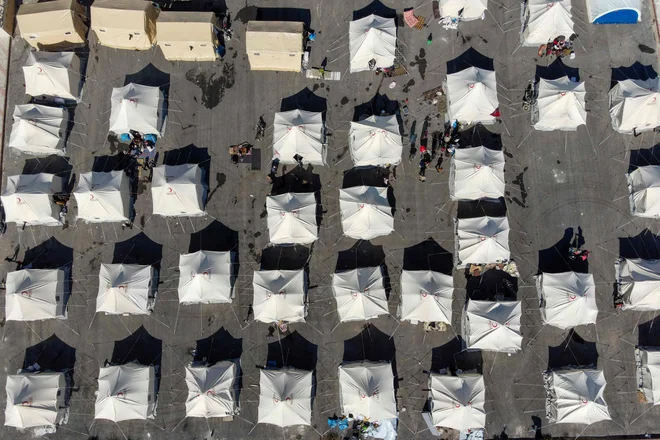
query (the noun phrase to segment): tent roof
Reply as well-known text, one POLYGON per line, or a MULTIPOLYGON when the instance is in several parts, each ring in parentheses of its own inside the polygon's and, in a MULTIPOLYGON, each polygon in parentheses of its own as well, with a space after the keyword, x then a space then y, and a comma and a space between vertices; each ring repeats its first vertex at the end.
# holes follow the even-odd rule
POLYGON ((14 375, 7 375, 6 386, 6 394, 5 425, 22 429, 57 425, 63 421, 64 414, 60 409, 64 404, 65 379, 63 373, 23 373, 14 375))
POLYGON ((660 216, 660 166, 654 165, 640 166, 627 175, 628 184, 630 193, 630 203, 632 214, 638 217, 643 217, 654 218, 660 216))
POLYGON ((298 155, 303 156, 303 162, 315 165, 325 165, 326 158, 325 131, 322 113, 318 112, 310 112, 297 109, 285 112, 275 113, 273 129, 273 157, 279 159, 282 164, 293 164, 297 163, 293 156, 298 155))
POLYGON ((304 24, 300 22, 255 21, 248 21, 246 33, 246 49, 252 70, 300 71, 303 51, 303 34, 304 24))
POLYGON ((64 155, 62 134, 63 135, 68 121, 66 109, 34 104, 15 105, 13 116, 13 123, 8 146, 23 152, 35 155, 48 155, 53 154, 64 155))
POLYGON ((22 37, 32 46, 38 49, 58 47, 63 45, 84 43, 85 32, 86 28, 82 21, 83 7, 74 0, 54 0, 50 1, 29 4, 25 3, 21 4, 16 14, 17 23, 22 37))
POLYGON ((456 149, 453 157, 450 184, 451 198, 455 200, 475 200, 485 198, 491 198, 496 199, 505 195, 504 169, 505 161, 503 151, 492 150, 479 145, 480 147, 456 149))
POLYGON ((363 120, 356 122, 351 122, 351 126, 349 134, 349 144, 351 156, 355 166, 363 166, 396 165, 400 163, 403 149, 402 138, 398 121, 395 115, 389 116, 371 116, 363 120))
POLYGON ((190 42, 195 41, 211 43, 215 41, 215 32, 214 27, 219 25, 216 15, 212 12, 184 11, 161 11, 157 20, 157 37, 159 45, 166 42, 190 42))
POLYGON ((394 220, 391 207, 387 198, 388 187, 378 187, 358 186, 339 190, 341 195, 339 196, 342 227, 344 234, 352 238, 369 240, 376 237, 390 234, 394 229, 394 220))
POLYGON ((660 350, 656 347, 635 347, 635 354, 637 365, 636 372, 638 387, 643 393, 647 400, 654 405, 660 404, 660 350))
POLYGON ((114 365, 100 368, 98 380, 98 391, 95 406, 95 419, 106 419, 116 422, 127 420, 145 420, 154 417, 154 413, 156 397, 155 386, 155 370, 153 366, 146 366, 133 363, 121 365, 114 365))
POLYGON ((369 63, 372 59, 376 61, 376 68, 388 68, 394 65, 397 38, 396 33, 396 24, 394 19, 381 17, 375 15, 371 15, 349 23, 349 46, 350 68, 350 73, 369 70, 369 63))
POLYGON ((521 350, 522 337, 521 332, 521 320, 522 310, 520 301, 504 301, 498 302, 469 300, 463 314, 463 335, 469 349, 479 349, 487 351, 516 352, 521 350))
POLYGON ((437 374, 431 373, 429 377, 429 397, 431 401, 431 413, 434 426, 454 429, 458 431, 465 431, 473 429, 484 429, 486 420, 485 403, 485 387, 483 375, 464 375, 452 376, 445 374, 437 374))
POLYGON ((154 134, 161 136, 164 129, 164 98, 160 88, 131 83, 122 87, 112 89, 110 122, 109 131, 118 135, 129 132, 133 130, 143 134, 154 134))
POLYGON ((499 107, 496 84, 496 72, 473 67, 469 67, 461 71, 447 75, 447 89, 448 111, 450 120, 457 120, 464 125, 469 125, 475 123, 494 124, 496 120, 494 113, 499 107))
POLYGON ((339 370, 340 398, 342 414, 361 414, 372 421, 378 421, 386 419, 397 418, 397 414, 392 365, 388 363, 364 362, 340 365, 339 370))
POLYGON ((444 322, 451 325, 452 319, 453 277, 442 273, 429 270, 419 270, 415 271, 403 270, 401 276, 401 302, 400 315, 402 320, 429 322, 444 322))
POLYGON ((607 406, 603 396, 606 384, 606 380, 602 371, 592 369, 548 371, 544 375, 547 393, 546 410, 551 422, 558 423, 573 423, 590 425, 598 421, 611 420, 607 406))
POLYGON ((184 164, 182 165, 162 165, 154 168, 151 188, 154 214, 165 216, 204 216, 206 189, 202 180, 202 168, 196 164, 184 164))
POLYGON ((610 113, 613 128, 620 133, 626 134, 639 133, 652 130, 660 125, 660 103, 658 102, 660 86, 660 77, 643 81, 630 79, 620 81, 609 91, 610 113))
POLYGON ((341 322, 361 320, 368 320, 389 313, 388 308, 382 268, 378 267, 366 267, 340 272, 333 274, 332 285, 333 291, 337 304, 337 311, 341 322))
POLYGON ((266 423, 282 427, 300 425, 311 425, 312 388, 313 372, 289 368, 280 369, 261 369, 260 374, 260 393, 258 411, 258 423, 266 423))
POLYGON ((442 17, 460 17, 462 21, 469 21, 481 18, 487 9, 488 0, 440 0, 440 13, 442 17))
POLYGON ((180 303, 185 304, 199 303, 203 304, 216 303, 230 303, 232 298, 234 281, 234 270, 233 265, 234 255, 230 252, 221 252, 200 250, 196 252, 187 254, 181 254, 179 261, 179 275, 178 294, 180 303))
POLYGON ((596 324, 598 310, 596 302, 596 287, 592 274, 569 272, 563 273, 544 273, 538 276, 536 281, 537 289, 541 302, 541 314, 545 324, 564 329, 575 327, 579 325, 596 324))
POLYGON ((6 284, 5 318, 9 321, 28 321, 41 320, 64 317, 65 273, 62 269, 25 269, 6 273, 6 284))
POLYGON ((73 194, 76 200, 78 211, 77 218, 90 222, 125 222, 129 220, 130 214, 130 191, 128 177, 123 171, 97 172, 82 173, 77 187, 73 194))
POLYGON ((253 279, 254 309, 254 319, 262 322, 271 323, 279 321, 290 322, 300 322, 305 321, 305 302, 307 291, 307 280, 304 270, 262 270, 254 271, 253 279))
POLYGON ((559 35, 563 35, 567 38, 573 34, 574 23, 572 19, 571 6, 571 0, 548 1, 546 0, 529 0, 526 5, 525 17, 527 21, 523 34, 524 46, 537 46, 550 42, 559 35))
POLYGON ((636 23, 641 21, 642 0, 587 0, 587 14, 591 22, 597 24, 619 24, 636 23))
POLYGON ((626 259, 622 259, 616 263, 616 279, 619 286, 619 292, 623 299, 623 309, 628 310, 651 311, 660 310, 660 260, 626 259))
POLYGON ((586 125, 586 91, 584 82, 573 82, 566 76, 556 80, 550 80, 540 79, 538 85, 538 92, 535 107, 535 118, 534 129, 544 131, 574 131, 581 125, 586 125))
POLYGON ((23 71, 25 79, 25 94, 32 96, 42 96, 40 95, 52 96, 70 100, 77 100, 78 94, 79 73, 72 68, 75 52, 52 52, 30 51, 26 63, 23 67, 23 71))
POLYGON ((456 227, 458 239, 456 241, 458 260, 457 268, 465 267, 468 264, 494 263, 498 261, 506 261, 510 259, 510 254, 508 241, 509 231, 509 223, 507 217, 481 217, 477 218, 466 218, 457 220, 456 227))
POLYGON ((208 367, 196 367, 186 366, 186 381, 188 389, 188 394, 186 402, 186 417, 224 417, 234 415, 237 409, 236 392, 238 373, 238 367, 235 362, 223 361, 208 367))
POLYGON ((5 213, 5 221, 19 224, 53 226, 61 225, 59 217, 60 208, 52 201, 52 195, 63 191, 63 179, 53 174, 40 173, 38 174, 27 174, 8 176, 6 185, 1 197, 5 213))
POLYGON ((267 196, 268 229, 271 243, 286 244, 310 244, 317 240, 318 236, 317 216, 317 206, 316 195, 313 193, 286 193, 281 195, 267 196))
POLYGON ((101 263, 99 278, 99 289, 97 299, 96 312, 104 312, 108 314, 122 314, 145 315, 150 313, 149 297, 153 286, 154 271, 152 266, 142 265, 114 264, 107 264, 101 263))

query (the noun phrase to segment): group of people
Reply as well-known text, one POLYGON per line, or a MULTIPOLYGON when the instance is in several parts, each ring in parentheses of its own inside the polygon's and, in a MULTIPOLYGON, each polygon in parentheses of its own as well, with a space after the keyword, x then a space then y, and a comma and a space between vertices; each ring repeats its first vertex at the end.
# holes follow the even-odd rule
MULTIPOLYGON (((428 149, 428 133, 427 129, 428 125, 428 117, 425 121, 422 133, 422 137, 420 143, 420 151, 421 157, 419 163, 419 180, 423 182, 426 181, 425 171, 430 165, 436 154, 439 148, 441 153, 438 158, 434 169, 439 173, 443 172, 442 164, 445 157, 452 157, 459 142, 458 138, 459 130, 459 125, 457 121, 447 124, 441 138, 438 134, 434 133, 432 140, 431 152, 428 149)), ((415 135, 411 135, 411 156, 414 155, 415 146, 414 148, 415 135)))
POLYGON ((156 141, 156 136, 152 134, 147 134, 143 135, 136 131, 131 130, 128 135, 125 134, 121 136, 121 141, 129 141, 128 150, 124 154, 129 157, 137 160, 142 158, 143 162, 142 165, 145 170, 152 169, 156 164, 156 151, 155 147, 156 141))
POLYGON ((573 34, 567 39, 562 35, 558 36, 550 43, 545 44, 540 47, 538 52, 539 56, 549 56, 553 55, 559 58, 566 56, 574 57, 573 41, 577 38, 577 34, 573 34))

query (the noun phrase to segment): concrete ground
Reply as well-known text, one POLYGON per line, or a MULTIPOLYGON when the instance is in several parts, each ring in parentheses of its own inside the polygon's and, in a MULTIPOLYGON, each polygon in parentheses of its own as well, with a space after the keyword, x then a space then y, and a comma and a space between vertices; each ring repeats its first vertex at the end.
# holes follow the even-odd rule
MULTIPOLYGON (((205 219, 166 220, 152 214, 149 188, 139 187, 135 228, 123 230, 119 225, 88 225, 81 222, 65 228, 27 228, 22 231, 12 225, 1 239, 2 255, 12 255, 17 245, 19 260, 34 261, 34 267, 58 266, 73 260, 73 292, 67 321, 4 324, 0 358, 4 359, 0 383, 23 364, 26 349, 54 335, 75 349, 75 382, 68 422, 51 438, 216 439, 317 439, 327 429, 326 417, 339 412, 337 368, 342 360, 362 357, 394 361, 398 383, 399 431, 400 439, 431 438, 420 413, 427 397, 427 370, 439 367, 476 365, 484 374, 487 388, 487 436, 535 437, 531 427, 538 417, 545 422, 541 371, 572 363, 596 363, 609 381, 605 394, 613 420, 586 427, 577 425, 542 426, 542 433, 554 436, 638 436, 647 432, 660 434, 654 421, 660 410, 637 402, 632 347, 641 340, 652 345, 660 334, 652 313, 621 312, 612 307, 613 264, 622 245, 648 228, 655 235, 659 226, 650 220, 632 219, 628 204, 625 174, 634 151, 655 145, 655 135, 623 136, 612 132, 606 103, 613 67, 655 64, 656 55, 649 10, 639 26, 587 26, 582 0, 573 6, 579 36, 576 59, 566 62, 587 82, 588 125, 572 133, 532 132, 528 115, 521 110, 522 90, 534 75, 536 65, 548 65, 536 56, 536 48, 519 48, 519 5, 513 0, 491 0, 485 20, 461 24, 458 31, 444 31, 431 17, 431 2, 421 2, 417 13, 431 24, 423 31, 399 27, 399 47, 411 74, 395 78, 396 88, 388 89, 391 79, 367 73, 348 74, 348 21, 367 1, 317 2, 266 2, 258 6, 309 9, 312 28, 318 32, 313 44, 310 65, 317 66, 328 57, 328 68, 345 74, 341 82, 307 81, 301 73, 251 72, 245 54, 245 23, 257 7, 230 0, 226 4, 236 19, 226 57, 214 63, 168 63, 157 49, 145 52, 118 51, 97 46, 92 36, 83 102, 77 107, 66 161, 4 156, 4 176, 44 169, 74 178, 89 170, 108 169, 118 146, 107 138, 111 88, 124 85, 129 75, 169 86, 170 107, 166 136, 158 144, 162 164, 164 152, 189 147, 167 160, 209 160, 210 198, 205 219), (394 316, 400 299, 399 277, 404 262, 404 250, 432 237, 438 244, 424 248, 442 258, 454 252, 453 218, 458 205, 448 200, 448 174, 428 170, 426 183, 417 181, 417 161, 407 162, 407 151, 392 183, 396 200, 395 234, 361 244, 342 236, 337 191, 351 166, 346 137, 355 108, 380 93, 400 102, 409 99, 410 116, 403 118, 407 135, 413 122, 431 117, 430 131, 440 130, 445 118, 420 98, 423 92, 443 84, 448 62, 471 48, 495 60, 503 122, 487 128, 500 137, 506 155, 506 200, 511 227, 510 246, 520 268, 519 298, 523 301, 523 353, 454 355, 459 352, 460 312, 465 300, 466 277, 455 270, 454 326, 445 332, 423 333, 421 326, 399 323, 393 317, 379 317, 367 329, 362 322, 339 325, 330 286, 335 267, 385 263, 392 288, 389 304, 394 316), (258 268, 263 254, 265 267, 299 264, 307 258, 304 248, 264 250, 268 243, 265 199, 271 187, 265 179, 272 151, 268 148, 274 113, 280 110, 283 99, 297 95, 285 105, 318 106, 306 88, 327 101, 326 123, 330 132, 328 167, 315 167, 308 171, 319 176, 323 217, 319 240, 314 245, 308 267, 311 287, 308 323, 291 326, 295 334, 281 343, 267 338, 268 325, 245 321, 252 296, 251 273, 258 268), (577 335, 542 326, 533 278, 540 266, 562 270, 559 254, 550 249, 578 226, 591 252, 589 271, 597 282, 599 323, 576 331, 577 335), (157 417, 151 422, 92 422, 98 367, 107 359, 134 359, 161 364, 157 417), (240 356, 244 373, 240 398, 242 413, 232 421, 185 419, 184 367, 192 359, 191 349, 213 346, 218 358, 240 356), (316 370, 317 394, 314 401, 313 427, 281 429, 267 425, 256 426, 259 368, 269 360, 316 370), (240 266, 233 305, 179 306, 176 292, 178 255, 205 243, 222 249, 236 245, 240 266), (161 283, 153 317, 112 317, 93 314, 101 262, 133 261, 159 265, 161 283), (227 146, 248 140, 261 149, 261 172, 228 162, 227 146), (270 124, 263 142, 254 142, 254 126, 261 115, 270 124), (114 344, 136 333, 142 337, 124 342, 113 352, 114 344), (433 34, 432 45, 426 45, 429 32, 433 34)), ((23 41, 14 39, 10 66, 8 116, 15 104, 26 102, 21 69, 28 51, 23 41)), ((495 144, 500 141, 494 134, 473 135, 473 144, 495 144)), ((0 438, 29 438, 31 434, 0 427, 0 438)), ((2 271, 15 271, 15 263, 2 264, 2 271)), ((414 6, 386 0, 388 7, 414 6)), ((68 218, 73 222, 76 212, 72 206, 68 218)), ((52 348, 64 345, 51 339, 52 348)))

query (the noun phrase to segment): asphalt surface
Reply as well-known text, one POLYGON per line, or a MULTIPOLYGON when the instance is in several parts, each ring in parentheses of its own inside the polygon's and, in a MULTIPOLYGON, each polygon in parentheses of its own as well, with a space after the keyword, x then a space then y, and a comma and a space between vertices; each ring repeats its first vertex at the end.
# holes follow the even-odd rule
MULTIPOLYGON (((27 349, 54 335, 75 350, 74 381, 69 420, 52 438, 215 439, 277 438, 292 439, 316 438, 327 429, 327 417, 339 412, 337 368, 343 359, 393 360, 396 368, 400 414, 399 436, 403 439, 431 439, 420 413, 427 399, 427 370, 450 366, 482 370, 487 386, 487 437, 505 432, 509 437, 533 437, 532 424, 545 416, 541 372, 549 367, 593 363, 605 371, 608 384, 605 394, 613 420, 589 426, 573 425, 542 426, 542 433, 557 436, 619 436, 659 432, 655 420, 660 410, 636 402, 633 344, 659 344, 660 325, 650 325, 654 313, 617 312, 612 305, 613 265, 622 248, 631 253, 625 238, 659 230, 654 221, 630 217, 625 176, 634 150, 651 148, 656 136, 650 132, 635 138, 612 133, 606 102, 613 68, 657 63, 649 9, 638 26, 599 26, 585 25, 585 2, 574 4, 577 29, 576 59, 567 62, 587 84, 587 126, 571 133, 533 131, 520 103, 525 85, 548 60, 536 57, 536 48, 518 48, 520 8, 516 1, 490 2, 486 20, 460 24, 459 30, 446 31, 432 19, 431 2, 417 2, 430 27, 421 30, 399 27, 399 48, 410 74, 393 80, 368 73, 348 74, 348 20, 368 2, 267 2, 259 6, 307 9, 307 13, 287 11, 288 16, 309 16, 318 36, 312 47, 310 64, 318 67, 327 56, 327 69, 343 73, 341 82, 306 80, 301 73, 250 72, 245 52, 245 21, 256 13, 255 7, 228 0, 236 36, 228 45, 225 59, 214 63, 169 63, 157 49, 144 52, 119 51, 97 46, 92 36, 83 102, 76 108, 66 161, 33 160, 4 153, 3 176, 44 169, 74 178, 84 171, 110 168, 118 146, 107 138, 111 89, 133 79, 169 88, 169 117, 165 137, 158 142, 159 161, 199 161, 209 168, 210 197, 205 218, 170 220, 153 216, 148 186, 138 187, 136 226, 73 224, 67 228, 30 227, 20 232, 13 224, 0 240, 3 255, 12 255, 19 246, 17 258, 38 267, 58 266, 72 260, 74 282, 66 322, 3 323, 0 383, 22 366, 27 349), (420 99, 423 92, 441 85, 447 72, 447 63, 472 48, 495 60, 502 122, 487 128, 493 133, 464 134, 475 145, 502 146, 506 153, 507 213, 512 229, 509 245, 521 271, 518 296, 523 302, 523 352, 511 355, 488 353, 459 353, 460 315, 466 297, 466 276, 455 270, 454 325, 445 332, 424 333, 421 328, 388 316, 373 320, 367 330, 361 322, 338 324, 330 283, 334 269, 385 263, 392 288, 389 299, 390 314, 396 316, 405 250, 431 237, 438 243, 407 251, 409 267, 425 263, 424 251, 436 254, 425 261, 443 266, 454 249, 453 219, 459 206, 448 199, 448 171, 438 174, 431 168, 424 183, 417 181, 417 160, 408 162, 406 150, 392 187, 396 202, 395 233, 364 244, 342 236, 337 193, 351 164, 347 144, 348 129, 356 108, 379 93, 402 103, 407 98, 410 115, 403 118, 406 136, 415 120, 419 134, 424 117, 431 117, 430 131, 440 130, 445 121, 436 108, 420 99), (272 151, 268 148, 274 112, 298 106, 311 109, 327 106, 326 123, 330 132, 328 166, 305 171, 319 189, 323 215, 319 237, 309 257, 310 306, 306 324, 290 325, 295 334, 286 342, 266 338, 268 325, 245 320, 252 300, 251 278, 260 263, 268 267, 298 266, 309 258, 305 248, 264 250, 268 242, 265 199, 271 188, 265 177, 272 151), (570 236, 580 227, 586 248, 592 251, 587 270, 595 275, 600 313, 597 325, 576 329, 576 336, 542 324, 533 278, 542 266, 547 271, 566 270, 561 253, 550 248, 570 236), (132 358, 161 364, 157 417, 151 422, 92 422, 98 370, 105 360, 132 358), (217 358, 242 358, 241 414, 232 421, 184 419, 186 390, 183 370, 199 340, 211 337, 217 358), (256 423, 259 368, 269 360, 315 370, 318 383, 313 411, 313 427, 283 429, 256 423), (176 294, 178 255, 201 245, 236 249, 240 263, 235 298, 231 305, 179 306, 176 294), (157 264, 160 268, 159 294, 152 317, 94 316, 100 263, 117 261, 157 264), (261 172, 230 164, 226 147, 248 140, 261 150, 261 172), (254 142, 254 127, 261 115, 269 124, 264 141, 254 142), (114 344, 137 332, 142 335, 132 350, 114 344)), ((8 92, 8 115, 16 104, 26 102, 21 68, 27 57, 26 44, 18 38, 13 41, 8 92)), ((29 438, 31 434, 2 427, 0 438, 29 438)), ((375 175, 350 173, 346 183, 376 180, 375 175)), ((53 356, 71 367, 70 351, 59 348, 53 356)), ((645 249, 652 257, 657 248, 647 240, 645 249)), ((2 263, 2 271, 15 271, 15 263, 2 263)), ((386 1, 401 14, 403 4, 386 1)), ((71 207, 68 219, 74 221, 76 209, 71 207)), ((12 125, 8 116, 5 144, 12 125)))

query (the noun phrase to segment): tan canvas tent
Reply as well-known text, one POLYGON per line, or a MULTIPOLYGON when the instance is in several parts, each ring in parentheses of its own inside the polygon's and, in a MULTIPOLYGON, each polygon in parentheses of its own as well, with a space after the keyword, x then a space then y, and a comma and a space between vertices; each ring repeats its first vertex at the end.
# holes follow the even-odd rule
POLYGON ((172 61, 214 61, 217 57, 216 51, 218 40, 215 28, 219 26, 216 15, 212 12, 168 12, 160 12, 157 23, 157 43, 166 59, 172 61))
POLYGON ((250 21, 247 26, 246 37, 246 49, 252 70, 265 70, 301 72, 303 45, 303 22, 250 21))
POLYGON ((54 50, 59 50, 80 44, 84 44, 87 27, 82 21, 85 14, 84 7, 75 0, 57 0, 30 4, 21 4, 16 17, 20 35, 29 45, 37 49, 54 50))
POLYGON ((158 16, 158 9, 154 7, 152 2, 141 0, 96 0, 91 7, 91 27, 101 45, 120 49, 137 50, 147 50, 156 42, 156 20, 158 16))

